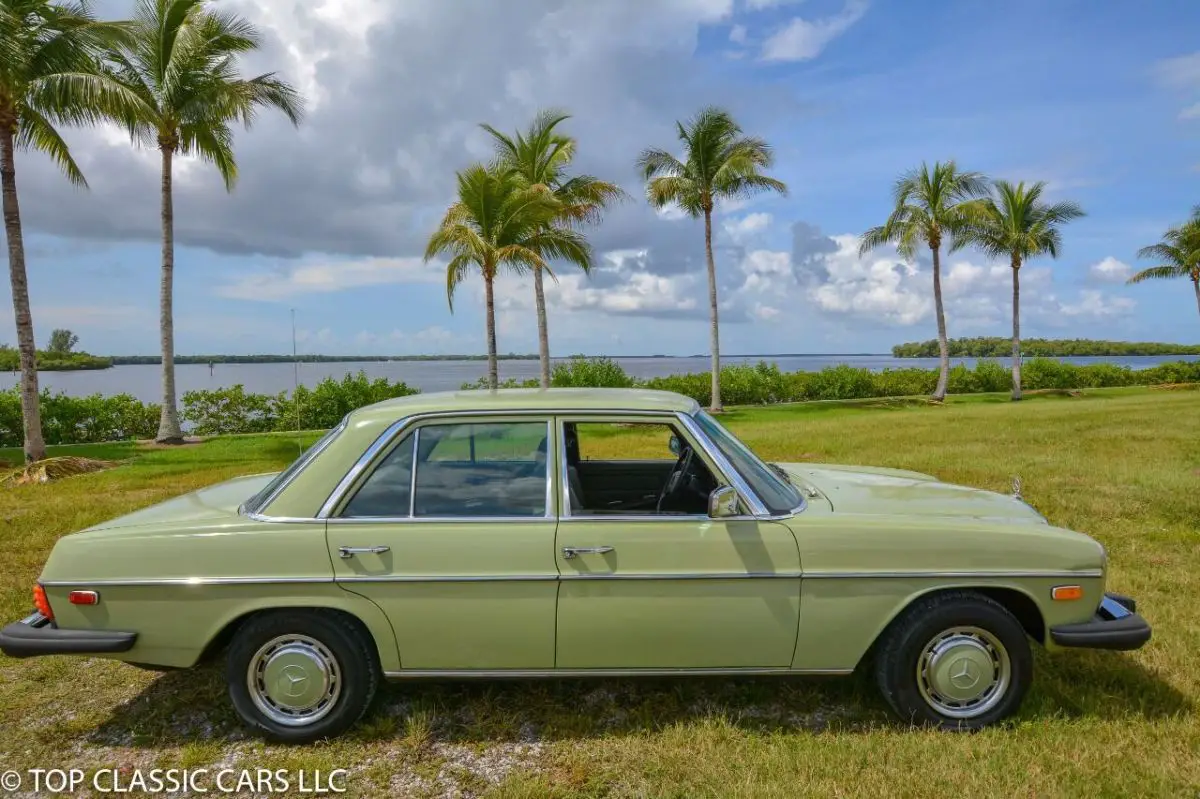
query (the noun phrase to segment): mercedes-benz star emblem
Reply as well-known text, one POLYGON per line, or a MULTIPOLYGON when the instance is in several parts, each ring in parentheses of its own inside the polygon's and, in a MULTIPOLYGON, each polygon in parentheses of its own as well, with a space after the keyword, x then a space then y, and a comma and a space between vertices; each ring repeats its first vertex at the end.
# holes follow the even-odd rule
POLYGON ((298 666, 293 665, 285 668, 281 675, 281 687, 285 695, 289 697, 297 697, 303 694, 308 678, 303 669, 298 666))
POLYGON ((951 667, 950 676, 951 683, 956 687, 962 689, 967 689, 975 686, 979 679, 978 669, 968 658, 962 658, 951 667))

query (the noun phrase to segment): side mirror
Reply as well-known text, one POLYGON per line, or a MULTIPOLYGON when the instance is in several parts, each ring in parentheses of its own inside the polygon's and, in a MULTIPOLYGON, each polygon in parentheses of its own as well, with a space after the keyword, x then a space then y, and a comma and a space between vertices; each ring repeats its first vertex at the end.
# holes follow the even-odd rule
POLYGON ((672 434, 669 440, 669 449, 674 456, 679 456, 682 450, 682 443, 677 435, 672 434))
POLYGON ((738 494, 734 488, 727 486, 721 486, 711 492, 708 499, 708 515, 712 518, 723 518, 738 515, 738 494))

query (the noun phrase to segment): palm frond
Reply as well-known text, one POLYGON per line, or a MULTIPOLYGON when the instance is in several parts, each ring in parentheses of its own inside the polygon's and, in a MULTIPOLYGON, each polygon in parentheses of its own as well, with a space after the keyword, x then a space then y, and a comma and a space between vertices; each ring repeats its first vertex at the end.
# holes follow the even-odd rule
POLYGON ((1160 265, 1144 269, 1134 274, 1127 280, 1127 284, 1137 284, 1149 280, 1172 279, 1187 276, 1189 272, 1174 265, 1160 265))
POLYGON ((37 112, 33 107, 26 106, 23 110, 16 138, 16 146, 38 150, 47 154, 60 168, 72 184, 86 188, 87 184, 86 179, 73 158, 66 143, 50 121, 37 112))

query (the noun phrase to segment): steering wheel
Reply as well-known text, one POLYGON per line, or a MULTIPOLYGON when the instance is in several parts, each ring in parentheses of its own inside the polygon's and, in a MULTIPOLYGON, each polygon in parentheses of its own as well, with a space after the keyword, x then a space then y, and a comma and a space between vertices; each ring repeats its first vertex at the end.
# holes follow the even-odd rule
POLYGON ((689 477, 693 466, 695 455, 693 447, 685 445, 661 491, 656 506, 656 512, 661 513, 664 502, 677 493, 688 482, 685 478, 689 477))

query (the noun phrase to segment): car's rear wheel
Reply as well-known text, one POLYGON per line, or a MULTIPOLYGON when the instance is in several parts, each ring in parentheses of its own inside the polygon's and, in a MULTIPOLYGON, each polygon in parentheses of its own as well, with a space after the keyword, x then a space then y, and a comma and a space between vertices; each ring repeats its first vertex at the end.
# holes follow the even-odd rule
POLYGON ((234 634, 227 656, 227 679, 232 702, 241 719, 265 736, 280 742, 301 743, 341 734, 358 721, 370 705, 382 675, 370 638, 346 618, 328 611, 276 611, 252 617, 234 634))
POLYGON ((1032 680, 1032 656, 1025 631, 1015 617, 1000 604, 983 595, 967 591, 941 593, 915 602, 898 617, 881 638, 876 654, 876 677, 880 690, 892 709, 905 721, 954 730, 974 730, 997 722, 1016 712, 1032 680))

